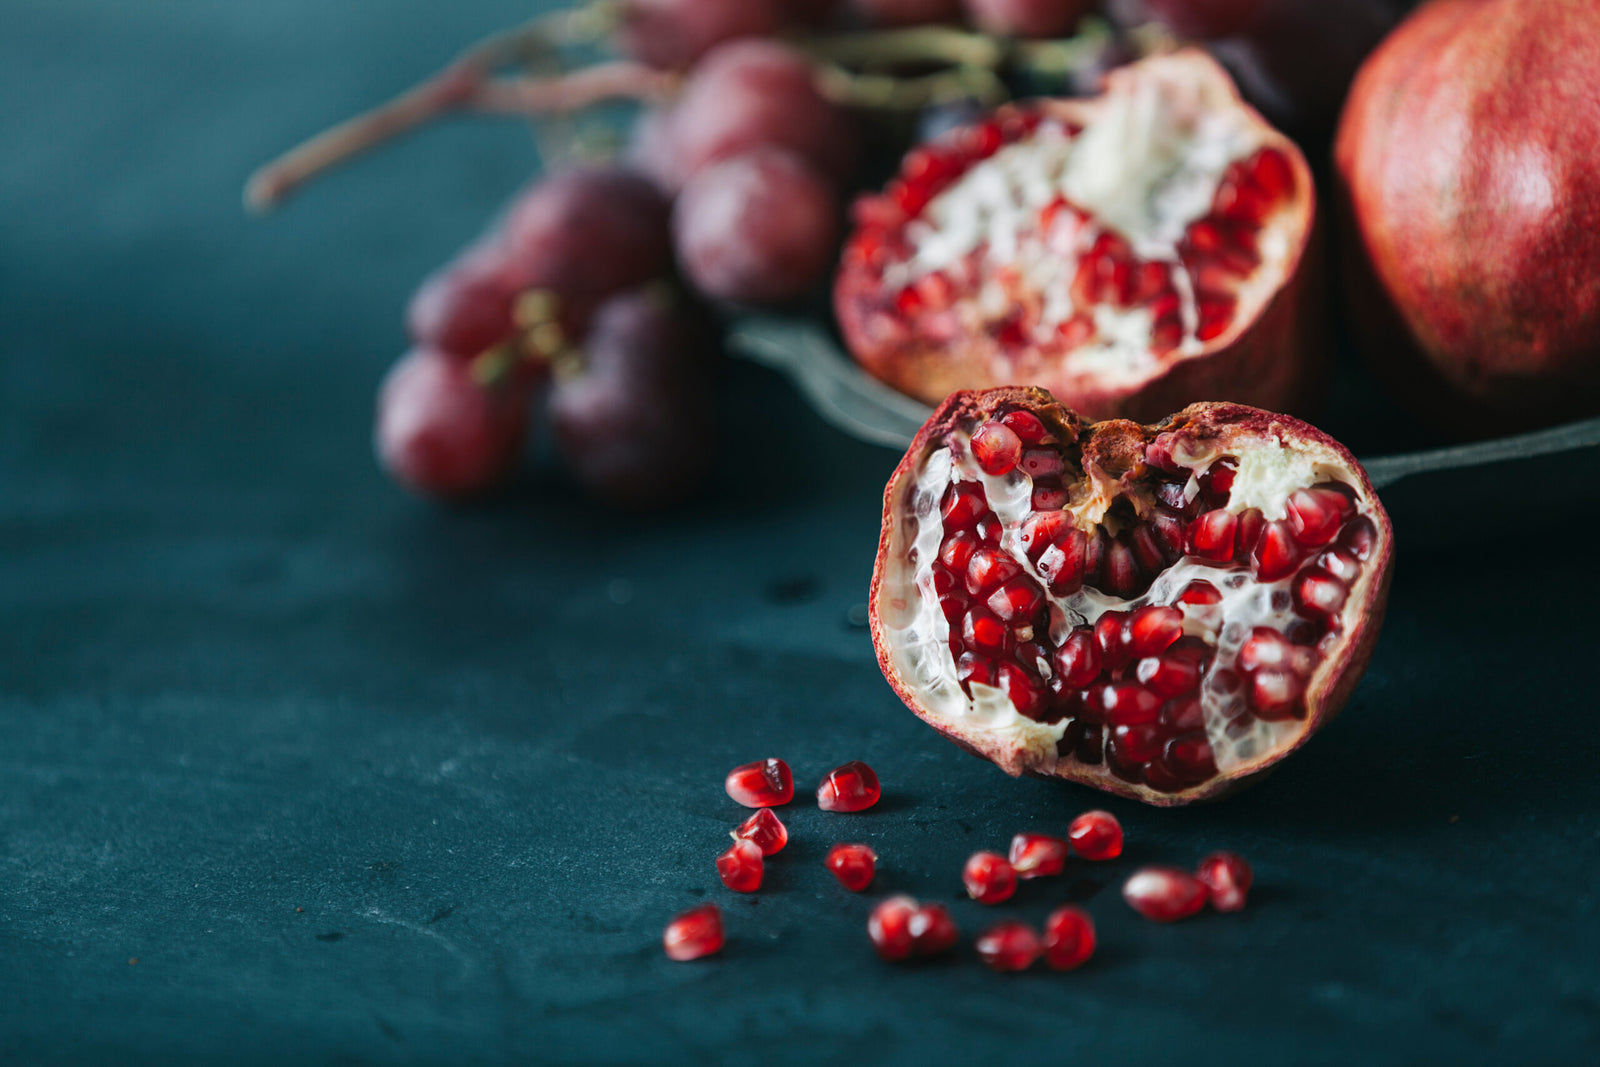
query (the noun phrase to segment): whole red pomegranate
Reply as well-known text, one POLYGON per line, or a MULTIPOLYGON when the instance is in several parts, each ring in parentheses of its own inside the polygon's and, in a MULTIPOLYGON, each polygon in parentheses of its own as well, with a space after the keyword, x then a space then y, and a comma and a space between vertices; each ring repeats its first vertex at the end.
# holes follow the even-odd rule
POLYGON ((1015 104, 913 150, 882 195, 861 199, 835 284, 835 310, 850 351, 865 370, 902 391, 935 404, 954 389, 1024 384, 1043 386, 1085 416, 1153 419, 1196 400, 1235 400, 1281 410, 1303 410, 1321 385, 1320 295, 1308 279, 1315 202, 1310 172, 1297 147, 1241 101, 1225 71, 1201 51, 1187 50, 1113 70, 1102 98, 1015 104))
POLYGON ((1353 316, 1374 361, 1431 420, 1470 435, 1483 425, 1539 424, 1600 410, 1600 140, 1600 103, 1594 73, 1600 66, 1600 5, 1590 0, 1435 0, 1409 17, 1368 59, 1355 80, 1341 120, 1335 154, 1351 235, 1346 257, 1353 316))
POLYGON ((1391 525, 1364 472, 1346 448, 1302 421, 1239 405, 1201 402, 1151 427, 1124 420, 1088 423, 1035 387, 953 393, 923 427, 888 483, 869 610, 875 649, 886 678, 911 710, 953 741, 1009 772, 1066 778, 1164 807, 1215 796, 1280 761, 1343 707, 1367 664, 1381 623, 1393 559, 1391 525))

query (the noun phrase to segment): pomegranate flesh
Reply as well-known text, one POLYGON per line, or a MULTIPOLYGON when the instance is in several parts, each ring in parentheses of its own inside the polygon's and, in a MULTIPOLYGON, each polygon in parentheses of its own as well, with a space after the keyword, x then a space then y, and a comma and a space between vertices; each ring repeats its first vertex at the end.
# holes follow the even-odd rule
POLYGON ((975 949, 985 964, 996 971, 1017 972, 1027 970, 1040 957, 1042 946, 1038 934, 1024 922, 1009 920, 994 926, 981 935, 975 943, 975 949))
POLYGON ((963 870, 963 883, 970 898, 984 904, 997 904, 1009 899, 1015 894, 1018 880, 1017 873, 1006 859, 993 852, 981 851, 970 856, 963 870))
POLYGON ((786 846, 788 839, 787 828, 769 808, 760 808, 730 834, 735 840, 744 839, 756 844, 764 857, 776 854, 786 846))
POLYGON ((1092 919, 1083 909, 1069 904, 1056 910, 1046 919, 1042 944, 1045 961, 1054 970, 1072 970, 1082 965, 1093 955, 1096 945, 1096 934, 1092 919))
POLYGON ((792 773, 784 761, 776 758, 768 758, 739 766, 730 771, 725 782, 725 790, 730 797, 743 806, 754 808, 780 806, 792 800, 794 792, 792 773))
POLYGON ((676 961, 694 960, 720 951, 725 941, 720 911, 716 904, 708 904, 677 915, 666 928, 663 935, 663 948, 669 958, 676 961))
POLYGON ((878 858, 871 848, 863 844, 843 843, 832 846, 824 862, 828 869, 843 886, 853 892, 861 892, 871 884, 875 873, 875 865, 878 858))
POLYGON ((1207 887, 1199 879, 1177 868, 1161 866, 1149 866, 1136 871, 1124 885, 1122 895, 1131 908, 1145 918, 1157 922, 1173 922, 1192 916, 1203 909, 1208 900, 1207 887))
POLYGON ((923 905, 909 896, 899 895, 883 901, 869 915, 868 934, 880 958, 891 961, 903 960, 911 956, 926 957, 941 955, 955 946, 960 932, 946 909, 938 904, 923 905))
POLYGON ((1018 877, 1024 879, 1056 875, 1062 873, 1069 850, 1068 843, 1062 839, 1042 834, 1020 833, 1014 836, 1009 851, 1008 862, 1018 877))
POLYGON ((1366 665, 1379 631, 1391 570, 1391 522, 1359 464, 1344 447, 1302 421, 1234 404, 1196 404, 1152 427, 1119 420, 1088 424, 1038 388, 953 393, 922 428, 889 483, 868 612, 880 667, 906 706, 950 739, 1015 775, 1055 776, 1165 807, 1217 795, 1283 759, 1344 705, 1366 665), (979 428, 998 420, 1027 441, 1017 467, 1001 476, 984 473, 970 447, 979 428))
POLYGON ((875 805, 881 797, 881 787, 875 772, 862 761, 851 761, 830 772, 819 785, 817 792, 818 807, 824 811, 849 813, 862 811, 875 805))
POLYGON ((1123 832, 1118 820, 1109 812, 1096 810, 1079 814, 1069 826, 1068 839, 1077 855, 1091 861, 1102 861, 1114 859, 1121 855, 1123 844, 1123 832))
POLYGON ((1102 98, 1013 104, 912 150, 883 194, 860 200, 835 285, 835 308, 847 345, 864 370, 902 391, 935 404, 953 390, 1025 383, 1042 386, 1088 417, 1154 418, 1196 399, 1225 399, 1290 410, 1304 406, 1320 384, 1317 290, 1305 282, 1315 209, 1311 173, 1296 146, 1240 101, 1226 73, 1201 51, 1187 50, 1113 70, 1102 98))
POLYGON ((1207 888, 1210 902, 1213 908, 1220 912, 1235 912, 1243 909, 1253 881, 1253 871, 1247 861, 1236 853, 1225 851, 1218 851, 1207 856, 1199 864, 1196 874, 1198 878, 1207 888))
POLYGON ((1592 81, 1600 60, 1600 7, 1589 0, 1437 0, 1418 9, 1369 56, 1352 85, 1340 123, 1334 154, 1351 238, 1344 243, 1352 316, 1373 364, 1418 413, 1458 435, 1471 436, 1600 412, 1600 170, 1593 163, 1600 122, 1592 81))
POLYGON ((760 887, 764 871, 763 854, 761 848, 753 841, 737 837, 733 845, 716 859, 716 865, 719 876, 726 887, 737 892, 756 892, 760 887))

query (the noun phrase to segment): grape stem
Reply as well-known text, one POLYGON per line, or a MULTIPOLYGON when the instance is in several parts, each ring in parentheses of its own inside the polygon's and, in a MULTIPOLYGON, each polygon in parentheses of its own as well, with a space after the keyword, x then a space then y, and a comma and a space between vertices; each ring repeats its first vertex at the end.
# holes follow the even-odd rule
POLYGON ((262 212, 276 206, 312 177, 450 112, 470 110, 523 115, 561 113, 611 99, 656 99, 673 89, 666 76, 642 65, 618 61, 544 78, 491 78, 495 71, 512 64, 529 64, 548 57, 560 46, 602 39, 615 22, 619 8, 613 0, 601 0, 585 7, 548 14, 490 37, 467 49, 439 72, 391 100, 320 133, 258 169, 247 182, 244 196, 247 207, 262 212))

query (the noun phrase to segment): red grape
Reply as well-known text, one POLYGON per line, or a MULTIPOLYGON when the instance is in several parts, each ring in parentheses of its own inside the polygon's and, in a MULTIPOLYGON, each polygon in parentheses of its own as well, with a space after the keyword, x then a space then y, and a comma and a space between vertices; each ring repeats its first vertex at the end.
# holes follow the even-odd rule
POLYGON ((712 50, 688 77, 671 122, 679 175, 686 179, 705 166, 764 144, 791 149, 834 179, 845 179, 853 166, 855 149, 854 129, 844 111, 821 95, 817 88, 814 68, 802 55, 776 41, 749 39, 726 43, 712 50))
POLYGON ((674 111, 669 108, 652 108, 642 112, 633 126, 625 155, 626 162, 651 180, 666 194, 673 195, 682 185, 682 176, 672 126, 674 111))
POLYGON ((658 287, 652 287, 617 295, 599 308, 584 346, 585 367, 579 376, 555 381, 550 398, 550 418, 557 448, 576 480, 594 496, 615 506, 641 510, 678 502, 696 488, 709 469, 713 445, 714 344, 688 309, 674 304, 658 287))
POLYGON ((416 291, 407 308, 407 327, 414 342, 455 356, 472 358, 508 338, 515 330, 513 315, 518 288, 516 268, 506 243, 498 235, 471 246, 451 262, 428 277, 416 291))
POLYGON ((779 0, 625 0, 616 34, 618 47, 624 53, 655 67, 677 69, 690 67, 709 49, 721 42, 744 36, 765 36, 778 32, 786 15, 779 0))
POLYGON ((671 263, 670 206, 665 196, 644 176, 618 166, 578 168, 559 172, 534 184, 513 206, 507 222, 511 250, 516 259, 520 289, 548 289, 582 312, 614 293, 640 285, 668 271, 671 263))
POLYGON ((967 16, 984 32, 995 35, 1037 38, 1061 37, 1069 34, 1092 5, 1093 0, 963 0, 967 16))
POLYGON ((838 228, 838 198, 829 182, 792 152, 765 147, 701 170, 685 187, 674 212, 673 225, 679 260, 685 272, 701 292, 721 300, 754 304, 779 303, 804 294, 825 277, 832 262, 838 228))
POLYGON ((416 348, 406 354, 389 372, 379 392, 375 447, 381 465, 400 483, 421 494, 450 498, 477 495, 499 483, 515 467, 526 427, 528 407, 528 379, 510 376, 501 384, 485 387, 473 380, 470 363, 430 348, 416 348))
POLYGON ((961 0, 849 0, 849 6, 869 23, 888 26, 903 26, 927 23, 956 21, 960 16, 961 0))

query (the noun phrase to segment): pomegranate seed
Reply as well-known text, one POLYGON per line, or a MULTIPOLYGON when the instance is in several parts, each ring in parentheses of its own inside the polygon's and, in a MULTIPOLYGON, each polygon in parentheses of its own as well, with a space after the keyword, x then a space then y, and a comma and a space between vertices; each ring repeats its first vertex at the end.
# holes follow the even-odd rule
POLYGON ((1081 588, 1085 578, 1085 554, 1087 539, 1081 530, 1070 529, 1052 544, 1045 548, 1038 558, 1036 564, 1040 574, 1058 595, 1066 595, 1081 588))
POLYGON ((666 927, 663 936, 663 947, 667 956, 676 961, 694 960, 720 951, 724 944, 724 935, 719 907, 713 903, 678 914, 666 927))
POLYGON ((1153 723, 1134 725, 1118 725, 1113 727, 1111 744, 1116 748, 1119 758, 1130 764, 1144 764, 1158 757, 1163 750, 1165 738, 1159 727, 1153 723))
POLYGON ((725 786, 727 794, 738 803, 747 807, 768 807, 786 804, 793 798, 794 789, 791 771, 783 760, 774 757, 736 767, 727 776, 725 786))
POLYGON ((1300 717, 1300 698, 1304 690, 1304 680, 1298 675, 1286 671, 1272 670, 1262 670, 1253 675, 1251 682, 1250 705, 1257 717, 1271 722, 1300 717))
POLYGON ((1013 430, 1000 422, 991 421, 980 427, 970 440, 973 457, 984 472, 993 476, 1003 475, 1015 469, 1021 457, 1022 441, 1013 430))
POLYGON ((1163 700, 1154 693, 1140 685, 1132 683, 1113 683, 1101 688, 1101 700, 1107 720, 1113 724, 1121 726, 1153 723, 1158 721, 1163 700))
POLYGON ((1018 833, 1012 840, 1009 851, 1008 862, 1019 878, 1026 879, 1061 874, 1069 851, 1068 843, 1060 838, 1034 833, 1018 833))
POLYGON ((1248 673, 1265 668, 1283 668, 1290 664, 1294 646, 1280 633, 1269 627, 1255 627, 1239 652, 1237 662, 1238 668, 1248 673))
POLYGON ((974 533, 981 543, 991 548, 997 547, 1004 528, 999 519, 993 513, 989 513, 979 520, 974 529, 974 533))
POLYGON ((1120 537, 1109 545, 1103 569, 1102 587, 1107 591, 1123 597, 1130 597, 1139 590, 1141 574, 1133 552, 1120 537))
POLYGON ((1028 449, 1022 453, 1019 465, 1023 472, 1034 478, 1059 476, 1065 467, 1062 457, 1052 449, 1043 449, 1028 449))
POLYGON ((1012 430, 1025 445, 1035 445, 1047 440, 1048 432, 1041 420, 1031 412, 1019 409, 1007 413, 1001 417, 1001 423, 1012 430))
POLYGON ((1172 922, 1192 916, 1204 907, 1208 896, 1206 886, 1193 876, 1177 868, 1164 866, 1148 866, 1136 871, 1124 885, 1122 893, 1124 900, 1144 918, 1158 922, 1172 922))
POLYGON ((1121 855, 1123 844, 1123 832, 1119 822, 1111 813, 1101 810, 1092 810, 1079 815, 1069 826, 1068 839, 1077 855, 1090 861, 1102 861, 1116 858, 1121 855))
POLYGON ((1164 707, 1161 722, 1175 731, 1187 731, 1201 729, 1204 724, 1203 708, 1197 695, 1171 701, 1164 707))
POLYGON ((1290 527, 1296 540, 1308 547, 1320 547, 1333 541, 1353 507, 1350 500, 1341 492, 1334 488, 1314 487, 1294 491, 1285 504, 1290 527))
POLYGON ((1294 587, 1294 601, 1303 614, 1312 615, 1333 616, 1343 607, 1348 593, 1344 585, 1326 571, 1313 570, 1303 574, 1294 587))
POLYGON ((940 550, 939 561, 952 571, 964 574, 974 553, 980 545, 980 540, 974 531, 962 530, 952 534, 945 539, 940 550))
POLYGON ((1280 520, 1267 524, 1256 547, 1253 558, 1256 566, 1259 580, 1263 582, 1276 581, 1293 573, 1303 558, 1303 552, 1296 540, 1287 521, 1280 520))
POLYGON ((769 808, 762 808, 739 825, 730 835, 736 840, 747 840, 755 844, 760 850, 763 856, 770 856, 782 850, 786 845, 788 838, 787 828, 769 808))
POLYGON ((1362 516, 1349 523, 1340 539, 1340 544, 1350 550, 1358 560, 1364 561, 1368 559, 1377 537, 1376 525, 1369 518, 1362 516))
POLYGON ((982 487, 976 482, 954 482, 946 491, 941 506, 942 519, 946 529, 972 528, 980 517, 990 510, 982 487))
MULTIPOLYGON (((1212 746, 1204 733, 1194 732, 1173 737, 1167 742, 1162 758, 1163 764, 1179 779, 1187 783, 1202 782, 1212 777, 1217 773, 1212 746)), ((1197 722, 1182 724, 1198 726, 1197 722)), ((1198 700, 1193 703, 1198 709, 1198 700)))
POLYGON ((999 666, 1000 687, 1005 693, 1017 712, 1029 718, 1038 719, 1048 708, 1048 691, 1042 683, 1016 664, 1007 662, 999 666))
POLYGON ((1053 911, 1045 921, 1042 943, 1044 957, 1049 967, 1062 971, 1076 969, 1092 957, 1096 946, 1095 928, 1089 915, 1079 907, 1067 905, 1053 911))
POLYGON ((1198 663, 1184 656, 1169 656, 1165 657, 1141 659, 1136 666, 1136 676, 1139 682, 1160 698, 1172 698, 1194 691, 1199 685, 1201 669, 1198 663))
POLYGON ((1342 584, 1351 585, 1360 574, 1360 564, 1348 550, 1337 548, 1325 552, 1317 557, 1316 563, 1319 568, 1326 571, 1342 584))
POLYGON ((1237 854, 1229 851, 1216 851, 1202 859, 1197 870, 1197 877, 1206 886, 1212 907, 1219 912, 1235 912, 1243 909, 1253 881, 1253 872, 1247 861, 1237 854))
POLYGON ((968 652, 961 655, 957 662, 957 676, 960 681, 991 686, 996 686, 998 678, 997 665, 995 660, 968 652))
POLYGON ((1021 566, 1013 559, 996 548, 979 548, 974 552, 968 565, 966 580, 967 590, 973 596, 984 596, 1021 573, 1021 566))
POLYGON ((908 928, 913 940, 914 951, 917 956, 926 958, 943 954, 954 947, 959 937, 959 930, 946 908, 938 904, 926 904, 918 907, 909 918, 908 928))
POLYGON ((1290 192, 1294 185, 1294 175, 1287 158, 1277 148, 1266 148, 1255 156, 1250 169, 1250 180, 1268 200, 1280 199, 1290 192))
POLYGON ((1259 542, 1265 521, 1260 509, 1250 508, 1238 515, 1235 549, 1233 557, 1234 561, 1245 564, 1250 560, 1259 542))
POLYGON ((993 852, 981 851, 970 856, 963 870, 963 882, 970 897, 984 904, 997 904, 1010 898, 1015 892, 1017 885, 1017 874, 1006 859, 993 852))
POLYGON ((1010 622, 1030 619, 1044 598, 1044 591, 1029 578, 1020 577, 1011 581, 994 592, 986 602, 990 610, 1003 621, 1010 622))
POLYGON ((832 846, 825 860, 826 867, 845 888, 853 892, 860 892, 867 888, 873 880, 877 856, 868 845, 852 843, 842 843, 832 846))
POLYGON ((1128 613, 1119 611, 1108 611, 1101 615, 1094 625, 1094 641, 1104 667, 1107 671, 1116 671, 1125 667, 1131 658, 1124 643, 1125 635, 1124 623, 1128 613))
POLYGON ((997 924, 981 935, 975 943, 976 951, 985 964, 996 971, 1007 972, 1018 972, 1026 970, 1037 960, 1041 952, 1041 946, 1039 938, 1032 928, 1019 921, 1012 920, 997 924))
POLYGON ((862 761, 851 761, 830 772, 819 785, 817 792, 818 805, 823 811, 842 812, 857 812, 871 807, 877 803, 881 795, 880 783, 874 771, 862 761))
POLYGON ((984 608, 974 606, 963 619, 962 636, 967 645, 984 652, 999 653, 1004 651, 1011 633, 1002 622, 984 608))
POLYGON ((1219 590, 1209 582, 1197 580, 1190 583, 1178 598, 1180 602, 1202 606, 1214 605, 1221 602, 1222 596, 1219 590))
POLYGON ((911 955, 915 946, 910 927, 910 919, 918 909, 918 902, 909 896, 896 896, 883 901, 870 913, 868 921, 868 934, 878 955, 886 961, 903 960, 911 955))
POLYGON ((754 892, 760 888, 763 874, 762 850, 752 840, 736 839, 733 845, 716 859, 716 865, 719 876, 726 887, 737 892, 754 892))
POLYGON ((1037 511, 1059 511, 1067 506, 1069 495, 1066 490, 1058 485, 1050 484, 1053 480, 1047 479, 1035 484, 1030 499, 1031 506, 1037 511))
POLYGON ((1100 669, 1098 652, 1088 630, 1078 630, 1071 634, 1054 653, 1053 662, 1057 674, 1067 686, 1082 688, 1090 684, 1098 677, 1100 669))
POLYGON ((1017 538, 1031 560, 1038 560, 1046 548, 1074 530, 1071 516, 1061 510, 1049 510, 1032 513, 1020 524, 1017 538))
POLYGON ((1237 517, 1223 510, 1217 509, 1201 515, 1190 524, 1187 533, 1187 550, 1189 554, 1213 562, 1230 562, 1233 557, 1237 517))
POLYGON ((1131 654, 1138 657, 1159 655, 1183 635, 1183 613, 1175 607, 1149 605, 1136 610, 1126 623, 1126 638, 1131 654))

